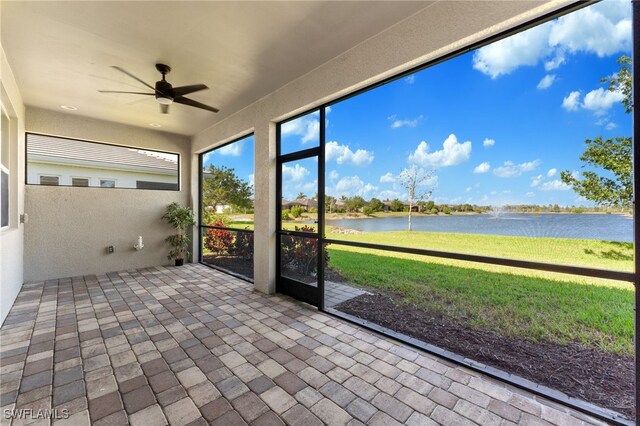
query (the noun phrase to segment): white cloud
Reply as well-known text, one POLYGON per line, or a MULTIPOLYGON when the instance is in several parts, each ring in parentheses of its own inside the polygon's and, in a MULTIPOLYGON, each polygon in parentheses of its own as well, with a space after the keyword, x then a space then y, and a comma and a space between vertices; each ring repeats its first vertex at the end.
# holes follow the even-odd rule
POLYGON ((525 196, 530 198, 535 196, 535 193, 533 192, 528 192, 525 194, 527 195, 525 196))
POLYGON ((465 190, 466 194, 467 193, 471 192, 473 188, 471 187, 467 187, 465 190))
POLYGON ((373 152, 361 149, 359 149, 354 152, 346 145, 341 145, 335 141, 331 141, 326 144, 325 151, 326 160, 327 162, 335 160, 339 164, 351 164, 360 166, 371 164, 374 159, 373 152))
POLYGON ((564 52, 560 49, 556 51, 555 57, 549 60, 544 63, 544 67, 546 71, 550 71, 556 69, 566 62, 565 56, 564 52))
POLYGON ((540 189, 544 191, 565 191, 570 189, 570 186, 567 185, 560 180, 558 179, 556 180, 555 180, 543 183, 540 189))
POLYGON ((457 165, 468 160, 470 156, 472 148, 472 144, 469 140, 462 143, 458 143, 456 136, 451 133, 443 143, 443 149, 429 153, 429 145, 424 141, 421 142, 413 153, 409 155, 409 162, 420 165, 424 167, 437 168, 457 165))
POLYGON ((334 181, 338 179, 339 175, 339 173, 335 170, 331 170, 328 175, 329 182, 330 181, 334 181))
POLYGON ((214 154, 214 151, 209 151, 203 155, 203 160, 202 158, 203 165, 207 164, 211 158, 214 154))
POLYGON ((254 187, 255 185, 255 175, 253 174, 249 174, 248 177, 248 181, 250 186, 254 187))
POLYGON ((298 182, 304 180, 306 176, 308 176, 310 172, 305 168, 299 165, 300 164, 295 164, 295 166, 291 167, 285 164, 282 171, 283 175, 283 179, 289 181, 298 182))
POLYGON ((531 178, 531 187, 537 187, 542 183, 543 179, 543 175, 540 174, 531 178))
POLYGON ((408 84, 412 84, 414 83, 416 78, 415 75, 415 73, 404 78, 404 81, 408 84))
POLYGON ((589 110, 595 111, 597 114, 602 115, 616 103, 620 102, 624 99, 624 95, 619 92, 609 91, 601 87, 591 91, 584 96, 582 107, 589 110))
POLYGON ((546 74, 540 81, 537 86, 538 91, 539 90, 545 90, 549 88, 554 83, 556 76, 553 74, 546 74))
POLYGON ((281 132, 283 136, 300 136, 302 145, 313 141, 317 141, 319 137, 319 115, 317 112, 312 114, 304 116, 292 121, 290 121, 282 125, 281 132))
POLYGON ((572 91, 569 95, 564 98, 562 103, 562 107, 568 111, 576 111, 579 109, 580 105, 580 95, 581 95, 579 91, 572 91))
POLYGON ((490 169, 491 167, 489 162, 483 162, 474 168, 473 173, 480 174, 487 173, 490 169))
POLYGON ((487 75, 494 79, 502 75, 510 74, 512 71, 521 66, 526 65, 532 66, 537 64, 541 57, 546 56, 549 52, 548 38, 549 38, 550 29, 548 25, 541 25, 524 32, 519 33, 483 47, 476 51, 473 57, 473 68, 487 75))
POLYGON ((380 177, 380 182, 385 183, 392 183, 396 180, 394 176, 391 172, 389 172, 384 175, 380 177))
POLYGON ((494 174, 499 177, 507 178, 519 176, 526 172, 532 171, 536 169, 540 164, 540 160, 536 160, 519 164, 508 161, 504 162, 503 166, 497 167, 494 170, 494 174))
POLYGON ((552 177, 556 175, 557 173, 557 169, 555 168, 550 168, 547 173, 547 177, 552 177))
POLYGON ((378 187, 371 184, 363 182, 357 175, 354 176, 344 177, 337 182, 335 188, 335 194, 338 196, 353 196, 358 195, 364 198, 370 198, 372 193, 378 190, 378 187))
POLYGON ((632 32, 631 23, 631 2, 619 1, 604 1, 561 17, 555 20, 483 47, 476 51, 473 58, 473 67, 494 79, 510 73, 521 66, 533 66, 543 60, 546 71, 558 68, 565 62, 567 54, 582 52, 595 54, 600 57, 608 56, 631 49, 632 32))
POLYGON ((490 138, 485 138, 483 141, 483 147, 487 148, 492 147, 495 145, 495 140, 490 138))
POLYGON ((415 128, 423 117, 422 115, 421 115, 414 119, 413 120, 407 119, 402 120, 396 119, 396 114, 388 118, 394 121, 392 122, 391 127, 391 128, 396 129, 396 128, 407 127, 415 128))
POLYGON ((549 46, 560 47, 571 53, 580 52, 594 53, 599 57, 609 56, 621 51, 631 49, 632 34, 631 23, 631 3, 620 1, 605 1, 595 5, 561 17, 552 27, 549 36, 549 46))
POLYGON ((605 126, 606 131, 607 130, 612 130, 616 128, 617 124, 616 123, 611 121, 608 117, 602 117, 596 121, 595 124, 599 126, 605 126))
MULTIPOLYGON (((582 101, 580 99, 581 95, 580 91, 573 91, 563 99, 562 107, 568 111, 577 111, 581 108, 594 111, 596 116, 600 116, 605 114, 615 104, 622 101, 624 99, 624 95, 619 92, 610 91, 600 87, 589 92, 585 95, 582 101)), ((608 121, 600 119, 596 124, 601 125, 608 121)))
POLYGON ((244 142, 237 142, 233 143, 223 146, 215 151, 222 156, 232 156, 236 157, 241 155, 244 146, 244 142))

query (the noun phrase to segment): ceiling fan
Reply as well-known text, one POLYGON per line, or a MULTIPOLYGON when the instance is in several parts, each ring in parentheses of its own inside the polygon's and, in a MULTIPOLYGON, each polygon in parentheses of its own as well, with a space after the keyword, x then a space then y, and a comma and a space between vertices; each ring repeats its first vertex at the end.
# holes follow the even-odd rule
POLYGON ((154 96, 160 105, 161 113, 168 114, 169 107, 173 102, 207 110, 216 113, 218 109, 185 97, 184 95, 207 89, 209 88, 203 84, 196 84, 187 86, 173 87, 170 83, 166 81, 165 77, 171 70, 170 66, 163 64, 156 64, 156 68, 162 75, 162 80, 155 82, 155 88, 129 72, 117 66, 111 67, 125 74, 141 83, 152 90, 154 93, 139 92, 121 91, 99 90, 102 93, 115 93, 154 96))

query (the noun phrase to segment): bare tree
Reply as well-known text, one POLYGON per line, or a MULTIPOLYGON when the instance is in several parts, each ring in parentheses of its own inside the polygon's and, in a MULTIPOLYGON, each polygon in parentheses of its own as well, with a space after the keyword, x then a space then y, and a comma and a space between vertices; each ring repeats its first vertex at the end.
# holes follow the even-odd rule
POLYGON ((409 200, 408 230, 412 232, 412 208, 419 201, 428 199, 433 191, 430 186, 430 182, 434 175, 433 171, 428 171, 413 164, 410 168, 405 168, 399 175, 399 181, 408 193, 409 200))

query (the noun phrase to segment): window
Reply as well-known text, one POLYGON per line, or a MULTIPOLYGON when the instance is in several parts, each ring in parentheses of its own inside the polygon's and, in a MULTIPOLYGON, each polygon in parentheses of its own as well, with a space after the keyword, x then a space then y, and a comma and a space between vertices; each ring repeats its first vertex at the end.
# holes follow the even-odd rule
POLYGON ((136 189, 143 189, 166 190, 177 190, 177 185, 175 184, 162 182, 142 181, 136 181, 136 189))
POLYGON ((179 155, 171 153, 65 138, 28 133, 26 137, 27 165, 27 184, 54 185, 85 187, 174 190, 179 190, 179 155), (42 181, 39 176, 58 176, 58 181, 55 185, 49 180, 42 181))
POLYGON ((254 273, 253 262, 254 245, 253 232, 254 222, 253 199, 254 161, 254 136, 250 135, 204 153, 200 155, 200 198, 201 202, 200 217, 201 245, 200 262, 251 281, 254 273))
POLYGON ((72 178, 72 186, 81 187, 88 187, 89 185, 89 179, 87 178, 72 178))
POLYGON ((0 229, 9 226, 9 201, 10 197, 9 188, 9 155, 10 137, 9 120, 3 108, 0 111, 0 119, 1 117, 0 128, 1 135, 0 142, 0 229))
POLYGON ((39 183, 40 185, 51 186, 59 186, 59 177, 57 176, 51 176, 41 175, 39 179, 39 183))

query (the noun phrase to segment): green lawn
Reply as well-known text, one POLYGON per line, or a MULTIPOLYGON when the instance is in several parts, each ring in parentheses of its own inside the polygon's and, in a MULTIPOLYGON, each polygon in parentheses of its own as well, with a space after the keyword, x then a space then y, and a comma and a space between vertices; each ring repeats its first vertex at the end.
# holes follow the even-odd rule
MULTIPOLYGON (((627 243, 561 238, 535 238, 489 235, 426 232, 393 231, 348 235, 329 232, 327 237, 334 239, 435 250, 532 261, 547 263, 554 263, 622 271, 633 271, 633 243, 627 243)), ((438 258, 430 258, 428 262, 485 270, 493 272, 514 272, 523 275, 573 281, 626 288, 632 288, 631 284, 608 280, 570 276, 562 274, 497 266, 438 258)), ((419 260, 424 257, 399 254, 393 256, 419 260)))
POLYGON ((388 290, 402 295, 404 301, 473 326, 492 330, 507 336, 556 342, 579 341, 589 346, 624 355, 633 356, 633 308, 634 294, 631 288, 619 288, 538 278, 430 263, 425 257, 412 259, 403 258, 394 253, 373 252, 369 250, 343 250, 344 247, 332 246, 330 250, 330 267, 338 271, 351 283, 362 286, 388 290))

